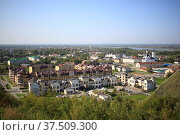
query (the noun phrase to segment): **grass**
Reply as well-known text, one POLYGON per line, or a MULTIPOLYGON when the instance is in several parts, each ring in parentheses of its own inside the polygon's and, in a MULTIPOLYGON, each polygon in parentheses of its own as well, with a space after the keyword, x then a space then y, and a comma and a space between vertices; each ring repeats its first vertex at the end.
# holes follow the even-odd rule
POLYGON ((138 101, 145 99, 147 96, 145 95, 133 95, 129 96, 123 97, 126 98, 138 101))
POLYGON ((6 84, 6 88, 9 89, 11 89, 11 86, 8 84, 6 84))
POLYGON ((6 64, 2 63, 0 63, 0 73, 3 74, 7 74, 8 73, 8 69, 6 64))
POLYGON ((17 94, 16 93, 17 97, 21 98, 24 97, 24 94, 17 94))
POLYGON ((5 80, 5 79, 2 75, 1 78, 4 82, 5 80))
POLYGON ((15 85, 9 77, 8 75, 5 75, 6 78, 9 83, 14 87, 15 85))
POLYGON ((156 85, 158 85, 163 84, 161 83, 167 79, 168 78, 162 77, 156 77, 156 85))

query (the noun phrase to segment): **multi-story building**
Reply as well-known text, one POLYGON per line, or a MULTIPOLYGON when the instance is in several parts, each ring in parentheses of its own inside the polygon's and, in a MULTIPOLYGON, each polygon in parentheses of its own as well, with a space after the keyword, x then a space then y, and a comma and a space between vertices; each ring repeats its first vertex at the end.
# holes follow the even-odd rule
POLYGON ((40 90, 40 86, 37 84, 39 83, 37 83, 32 80, 28 82, 28 85, 29 93, 32 93, 38 96, 40 95, 41 91, 40 90))
POLYGON ((156 86, 156 82, 155 78, 152 77, 151 79, 138 77, 130 77, 132 78, 128 78, 128 85, 134 87, 138 87, 138 86, 142 87, 143 90, 154 90, 156 86))
POLYGON ((18 59, 12 59, 8 60, 8 65, 10 66, 18 64, 18 65, 21 64, 30 64, 32 62, 27 58, 20 58, 18 59))
POLYGON ((14 82, 15 80, 15 85, 21 87, 28 87, 28 81, 31 77, 28 73, 28 72, 22 70, 16 73, 18 74, 15 75, 15 79, 14 82))
POLYGON ((37 64, 39 65, 35 65, 29 66, 29 74, 37 72, 50 71, 54 70, 52 69, 52 65, 50 64, 37 64))
POLYGON ((55 65, 55 70, 58 71, 72 70, 74 69, 75 65, 75 63, 73 62, 67 62, 64 64, 60 64, 56 66, 55 65))
POLYGON ((126 85, 128 82, 128 73, 123 72, 115 75, 117 78, 117 83, 122 85, 126 85))

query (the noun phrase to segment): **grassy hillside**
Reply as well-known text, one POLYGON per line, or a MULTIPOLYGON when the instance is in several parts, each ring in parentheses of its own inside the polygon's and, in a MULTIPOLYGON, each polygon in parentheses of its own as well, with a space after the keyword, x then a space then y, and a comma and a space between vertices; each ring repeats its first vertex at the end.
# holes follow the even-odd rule
POLYGON ((180 70, 177 71, 171 76, 166 80, 158 87, 154 93, 155 96, 160 95, 170 95, 175 98, 179 98, 180 100, 180 70))

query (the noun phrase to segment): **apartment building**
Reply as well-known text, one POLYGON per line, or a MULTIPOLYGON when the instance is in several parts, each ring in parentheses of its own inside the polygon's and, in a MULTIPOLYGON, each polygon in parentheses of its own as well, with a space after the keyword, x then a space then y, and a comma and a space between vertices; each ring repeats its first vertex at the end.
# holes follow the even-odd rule
POLYGON ((50 64, 37 64, 39 65, 35 65, 29 66, 29 74, 37 72, 51 71, 54 69, 52 69, 52 65, 50 64))
POLYGON ((10 66, 18 64, 18 65, 21 64, 30 64, 32 62, 27 58, 20 58, 18 59, 12 59, 8 60, 8 66, 10 66))

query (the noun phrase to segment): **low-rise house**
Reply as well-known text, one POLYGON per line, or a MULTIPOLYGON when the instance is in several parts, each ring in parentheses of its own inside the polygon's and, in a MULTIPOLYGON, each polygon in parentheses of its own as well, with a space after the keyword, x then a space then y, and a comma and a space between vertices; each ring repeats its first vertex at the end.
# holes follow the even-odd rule
POLYGON ((155 78, 152 77, 151 79, 144 78, 138 77, 130 77, 132 78, 128 78, 128 85, 134 87, 138 87, 139 86, 143 88, 141 89, 148 90, 154 90, 156 86, 156 82, 155 78))
POLYGON ((101 86, 101 78, 99 77, 92 77, 93 82, 92 86, 94 87, 92 88, 100 88, 101 86))
POLYGON ((117 59, 121 57, 117 54, 106 54, 105 56, 106 58, 110 58, 117 59))
POLYGON ((79 90, 79 80, 77 79, 70 79, 69 81, 71 86, 70 87, 70 88, 75 90, 79 90))
POLYGON ((147 79, 143 81, 142 85, 142 89, 145 90, 154 90, 155 88, 155 82, 154 84, 153 80, 151 80, 147 79))
POLYGON ((39 57, 37 56, 32 56, 28 57, 29 60, 33 62, 37 62, 40 61, 39 57))
POLYGON ((97 55, 92 55, 90 58, 90 59, 95 60, 99 59, 99 56, 97 55))
POLYGON ((129 78, 128 79, 128 86, 130 86, 135 87, 137 82, 137 80, 133 77, 129 78))
POLYGON ((173 73, 177 70, 180 69, 180 66, 174 65, 169 65, 167 66, 168 68, 169 69, 165 70, 165 75, 164 73, 165 78, 169 72, 172 73, 173 73))
POLYGON ((112 100, 112 97, 110 95, 104 94, 99 94, 98 99, 106 101, 104 100, 112 100))
POLYGON ((70 88, 66 88, 64 91, 65 96, 66 95, 73 94, 75 93, 74 89, 70 88))
POLYGON ((110 86, 116 86, 118 84, 117 81, 117 77, 115 76, 108 76, 108 77, 110 81, 110 86))
POLYGON ((38 84, 32 81, 30 81, 28 82, 29 88, 28 86, 29 90, 29 93, 31 93, 31 92, 36 95, 39 96, 40 94, 40 88, 38 84))
POLYGON ((52 64, 56 64, 57 62, 57 60, 52 60, 51 62, 52 64))
POLYGON ((124 63, 131 63, 129 64, 137 63, 143 61, 141 59, 133 58, 123 58, 122 61, 124 63))
POLYGON ((180 64, 180 61, 174 61, 174 64, 180 64))
POLYGON ((164 67, 164 66, 163 62, 138 62, 140 63, 136 63, 136 67, 139 68, 145 69, 145 68, 149 67, 153 68, 157 68, 164 67))
POLYGON ((59 93, 61 88, 60 85, 61 84, 57 81, 54 82, 54 80, 51 84, 51 87, 52 91, 56 91, 54 92, 59 93))

